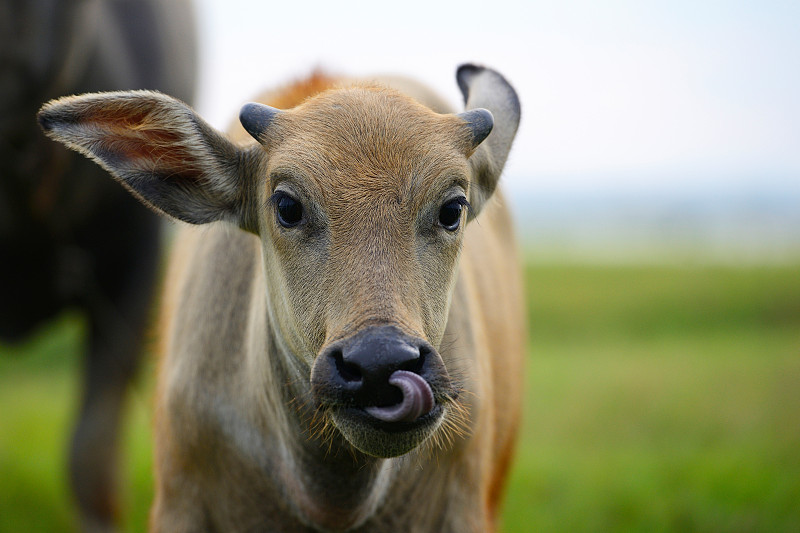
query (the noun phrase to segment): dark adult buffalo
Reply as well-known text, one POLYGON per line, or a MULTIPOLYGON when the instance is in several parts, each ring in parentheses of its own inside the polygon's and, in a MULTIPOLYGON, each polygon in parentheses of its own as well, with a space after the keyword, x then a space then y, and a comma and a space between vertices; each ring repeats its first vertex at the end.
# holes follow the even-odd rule
POLYGON ((195 83, 196 60, 193 10, 188 0, 0 0, 0 339, 5 343, 16 342, 68 307, 84 311, 88 325, 84 396, 70 454, 71 480, 86 530, 111 530, 115 514, 115 463, 120 415, 125 392, 137 368, 159 259, 159 222, 157 217, 109 179, 101 168, 44 137, 35 119, 41 103, 55 97, 84 92, 143 88, 159 90, 191 100, 195 83))

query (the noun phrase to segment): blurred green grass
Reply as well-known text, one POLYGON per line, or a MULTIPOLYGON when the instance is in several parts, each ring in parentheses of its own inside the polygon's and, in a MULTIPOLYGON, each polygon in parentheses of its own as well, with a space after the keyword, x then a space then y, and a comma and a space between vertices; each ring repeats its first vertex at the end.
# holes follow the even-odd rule
MULTIPOLYGON (((723 532, 800 531, 800 265, 746 267, 726 266, 612 266, 527 263, 526 269, 530 340, 525 417, 515 466, 508 489, 503 528, 506 532, 553 531, 718 531, 723 532)), ((67 433, 78 402, 82 321, 67 315, 22 347, 0 347, 0 531, 70 531, 74 522, 64 470, 67 433)), ((123 474, 126 531, 144 531, 151 494, 150 403, 153 363, 148 364, 133 392, 127 424, 123 474)))

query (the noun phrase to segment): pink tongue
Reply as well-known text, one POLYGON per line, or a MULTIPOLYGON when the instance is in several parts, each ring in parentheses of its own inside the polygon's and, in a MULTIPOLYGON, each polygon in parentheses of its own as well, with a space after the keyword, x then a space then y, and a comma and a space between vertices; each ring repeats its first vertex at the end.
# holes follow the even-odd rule
POLYGON ((434 399, 432 391, 425 379, 413 372, 402 370, 397 370, 389 378, 388 383, 401 389, 403 397, 400 403, 390 406, 380 407, 374 406, 365 408, 366 412, 377 419, 387 422, 410 422, 431 411, 434 405, 434 399))

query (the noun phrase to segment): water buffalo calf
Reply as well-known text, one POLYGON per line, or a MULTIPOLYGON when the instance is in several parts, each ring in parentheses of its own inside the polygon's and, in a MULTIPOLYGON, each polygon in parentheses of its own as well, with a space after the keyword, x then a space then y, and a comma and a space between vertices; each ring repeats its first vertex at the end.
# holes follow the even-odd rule
POLYGON ((271 95, 285 110, 258 103, 244 105, 240 115, 242 130, 227 137, 214 130, 181 101, 153 92, 90 94, 49 102, 39 114, 40 124, 50 136, 96 160, 146 204, 169 216, 203 228, 185 228, 174 253, 165 296, 166 345, 156 400, 157 494, 151 518, 153 531, 383 531, 484 532, 493 530, 518 425, 524 331, 520 281, 509 215, 496 187, 519 122, 520 106, 513 88, 496 71, 466 64, 456 74, 467 105, 462 113, 440 113, 420 103, 437 101, 413 83, 400 83, 411 97, 380 83, 344 83, 317 79, 310 98, 292 97, 292 87, 271 95))

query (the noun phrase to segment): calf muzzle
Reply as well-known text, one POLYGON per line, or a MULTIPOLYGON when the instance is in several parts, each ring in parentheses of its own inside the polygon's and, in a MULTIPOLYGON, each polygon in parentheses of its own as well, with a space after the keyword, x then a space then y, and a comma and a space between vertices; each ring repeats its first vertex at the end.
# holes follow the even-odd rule
POLYGON ((398 440, 405 443, 401 448, 417 444, 439 424, 443 414, 442 402, 452 394, 450 380, 441 358, 435 349, 423 339, 407 334, 394 325, 370 326, 351 336, 332 343, 323 349, 313 365, 311 376, 312 392, 318 405, 330 412, 336 425, 347 438, 349 434, 358 433, 359 439, 367 442, 366 447, 351 441, 357 447, 374 455, 397 455, 387 449, 397 449, 388 443, 394 434, 398 440), (371 432, 381 436, 373 439, 368 436, 371 432), (372 446, 372 442, 378 442, 377 449, 372 446))

